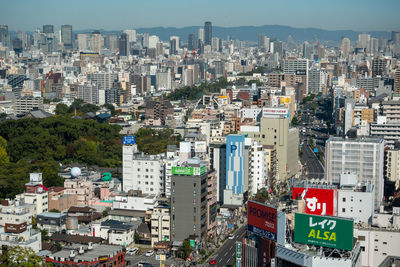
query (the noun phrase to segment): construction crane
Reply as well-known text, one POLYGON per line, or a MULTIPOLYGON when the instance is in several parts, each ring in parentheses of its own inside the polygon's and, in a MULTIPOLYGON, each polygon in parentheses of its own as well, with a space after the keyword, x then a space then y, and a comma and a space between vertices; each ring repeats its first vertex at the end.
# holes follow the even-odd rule
POLYGON ((52 69, 48 74, 47 72, 45 79, 42 80, 42 88, 43 98, 47 97, 45 95, 46 82, 53 73, 52 69))

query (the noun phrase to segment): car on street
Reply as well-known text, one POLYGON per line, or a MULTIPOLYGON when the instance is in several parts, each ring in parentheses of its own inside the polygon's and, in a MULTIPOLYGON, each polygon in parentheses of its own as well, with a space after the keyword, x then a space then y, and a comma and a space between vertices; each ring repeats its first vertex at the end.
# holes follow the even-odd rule
POLYGON ((154 251, 152 250, 148 250, 150 251, 147 251, 145 255, 146 257, 150 257, 150 256, 154 255, 154 251))
POLYGON ((211 265, 215 265, 216 264, 216 260, 212 260, 208 263, 211 265))
POLYGON ((234 235, 233 234, 229 234, 228 238, 231 240, 234 239, 234 235))

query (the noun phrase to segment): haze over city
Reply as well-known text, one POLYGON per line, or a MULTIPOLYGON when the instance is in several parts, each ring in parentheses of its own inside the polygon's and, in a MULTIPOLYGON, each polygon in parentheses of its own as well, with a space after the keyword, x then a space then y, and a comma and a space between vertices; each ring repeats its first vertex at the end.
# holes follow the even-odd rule
POLYGON ((3 0, 0 4, 0 241, 1 249, 0 266, 52 266, 269 267, 400 267, 400 1, 289 0, 275 1, 204 0, 199 2, 178 0, 117 1, 3 0))

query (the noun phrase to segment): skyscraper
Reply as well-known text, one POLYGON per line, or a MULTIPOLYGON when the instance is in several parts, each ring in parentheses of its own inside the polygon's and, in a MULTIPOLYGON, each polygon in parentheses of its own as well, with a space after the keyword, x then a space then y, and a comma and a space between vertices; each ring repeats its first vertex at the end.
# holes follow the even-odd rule
POLYGON ((119 40, 119 55, 122 56, 128 56, 128 35, 126 33, 122 33, 119 40))
POLYGON ((205 22, 204 29, 204 44, 207 45, 211 45, 212 39, 212 23, 208 21, 209 22, 205 22))
POLYGON ((345 37, 344 39, 343 37, 341 44, 341 48, 343 55, 343 57, 347 58, 349 56, 351 45, 350 39, 345 37))
POLYGON ((72 48, 72 25, 62 25, 61 28, 61 41, 64 45, 65 48, 70 49, 72 48))
POLYGON ((195 33, 191 33, 193 34, 189 34, 188 39, 188 50, 198 49, 196 48, 198 48, 197 41, 197 37, 195 33))
POLYGON ((398 31, 392 31, 392 35, 391 40, 393 44, 400 44, 400 30, 396 30, 398 31))
POLYGON ((91 50, 93 50, 95 52, 100 53, 103 45, 104 44, 104 40, 102 36, 99 31, 95 31, 92 33, 91 42, 91 50))
POLYGON ((54 25, 43 25, 43 33, 48 34, 53 34, 54 32, 54 25))
POLYGON ((200 42, 204 42, 204 29, 203 28, 199 28, 198 33, 199 40, 200 42))
POLYGON ((370 35, 370 34, 363 33, 358 35, 358 40, 357 45, 359 48, 363 48, 367 50, 369 50, 368 47, 369 49, 370 35))
POLYGON ((10 43, 10 39, 8 30, 8 26, 6 25, 0 25, 0 44, 1 42, 3 46, 8 47, 10 43))

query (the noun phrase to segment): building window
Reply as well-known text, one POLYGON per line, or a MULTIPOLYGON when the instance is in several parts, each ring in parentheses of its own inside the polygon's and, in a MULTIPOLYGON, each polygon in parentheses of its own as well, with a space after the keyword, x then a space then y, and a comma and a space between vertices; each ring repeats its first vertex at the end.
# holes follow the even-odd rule
POLYGON ((346 200, 346 198, 344 196, 342 200, 344 203, 346 200))
POLYGON ((365 251, 365 247, 363 246, 359 247, 361 248, 361 251, 365 251))
POLYGON ((345 208, 342 208, 342 212, 345 212, 345 208))

